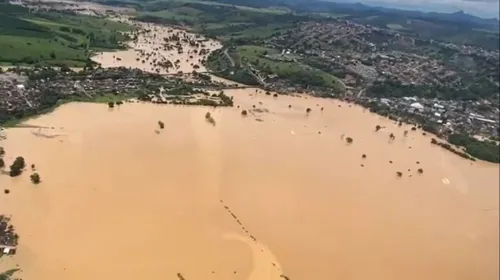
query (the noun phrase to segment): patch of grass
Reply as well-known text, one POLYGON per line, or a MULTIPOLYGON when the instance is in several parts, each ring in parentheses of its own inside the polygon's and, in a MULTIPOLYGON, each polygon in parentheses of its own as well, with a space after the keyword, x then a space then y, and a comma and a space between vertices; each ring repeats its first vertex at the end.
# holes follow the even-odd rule
POLYGON ((2 273, 0 273, 0 280, 11 280, 14 274, 18 271, 20 270, 18 269, 12 269, 8 270, 2 273))
POLYGON ((0 63, 14 65, 28 65, 35 64, 52 66, 64 64, 74 67, 83 67, 94 49, 112 49, 123 48, 122 42, 128 38, 124 32, 132 31, 134 27, 118 22, 111 21, 104 18, 75 14, 67 12, 46 11, 30 12, 25 8, 0 2, 0 50, 0 63))
POLYGON ((278 32, 286 30, 293 27, 293 24, 281 23, 276 23, 274 24, 268 24, 264 26, 256 26, 245 29, 239 32, 232 33, 225 36, 226 38, 239 39, 249 38, 254 40, 257 39, 262 39, 270 37, 274 35, 278 32))
MULTIPOLYGON (((344 90, 342 83, 334 76, 323 71, 301 63, 296 58, 292 61, 283 61, 278 59, 280 53, 278 50, 257 46, 246 45, 236 47, 234 52, 231 53, 235 62, 239 64, 242 67, 246 67, 249 63, 256 69, 268 74, 276 74, 279 78, 287 79, 294 83, 303 84, 308 84, 316 86, 327 87, 340 91, 344 90), (275 59, 271 57, 277 57, 275 59)), ((293 56, 286 56, 287 59, 293 59, 293 56)))
POLYGON ((34 64, 38 63, 45 64, 51 64, 55 65, 65 63, 71 66, 80 67, 84 65, 88 57, 84 49, 78 49, 70 47, 62 41, 56 39, 50 39, 30 37, 25 37, 6 35, 0 35, 0 48, 3 52, 0 52, 0 61, 9 62, 12 64, 34 64))

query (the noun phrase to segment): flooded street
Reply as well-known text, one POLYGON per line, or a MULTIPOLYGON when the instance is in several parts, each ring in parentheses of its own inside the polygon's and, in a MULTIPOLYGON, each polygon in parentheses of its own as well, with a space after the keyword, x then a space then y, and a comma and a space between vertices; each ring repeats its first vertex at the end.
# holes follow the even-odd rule
POLYGON ((23 271, 18 275, 24 279, 80 280, 87 279, 178 279, 178 272, 186 279, 223 280, 278 280, 282 274, 292 279, 498 279, 498 183, 498 165, 467 161, 430 143, 430 136, 402 127, 362 109, 335 100, 284 96, 274 98, 249 88, 225 92, 234 95, 235 108, 211 108, 127 103, 111 110, 104 104, 73 103, 62 106, 52 113, 30 120, 27 124, 54 128, 40 131, 56 137, 39 137, 36 128, 14 128, 6 130, 7 139, 0 142, 5 149, 7 166, 18 156, 24 156, 28 165, 35 164, 43 182, 35 187, 29 180, 29 170, 19 177, 0 176, 0 185, 11 193, 0 195, 0 212, 12 214, 12 221, 21 237, 16 256, 0 259, 0 269, 5 270, 19 264, 23 271), (206 123, 204 115, 209 110, 217 126, 206 123), (347 145, 340 135, 353 138, 353 143, 347 145), (159 120, 165 123, 165 128, 156 134, 159 120), (247 117, 241 116, 241 109, 250 110, 247 117), (395 140, 389 141, 389 133, 395 133, 395 140), (375 133, 376 124, 385 127, 375 133))
POLYGON ((135 25, 141 30, 150 30, 150 32, 139 32, 137 35, 137 40, 128 43, 130 49, 112 52, 101 52, 92 58, 95 62, 99 63, 104 67, 130 67, 161 74, 192 73, 194 70, 198 72, 206 72, 207 70, 201 62, 207 58, 209 53, 222 47, 221 43, 217 41, 209 39, 205 39, 201 36, 178 28, 164 26, 155 24, 141 23, 120 18, 119 20, 135 25), (163 63, 168 60, 177 66, 167 69, 159 66, 158 63, 163 63), (180 37, 179 44, 180 48, 177 48, 177 40, 172 39, 172 35, 180 37), (199 42, 197 47, 189 44, 189 40, 199 42), (165 47, 167 46, 173 47, 170 49, 165 47), (200 52, 204 49, 205 53, 200 52))

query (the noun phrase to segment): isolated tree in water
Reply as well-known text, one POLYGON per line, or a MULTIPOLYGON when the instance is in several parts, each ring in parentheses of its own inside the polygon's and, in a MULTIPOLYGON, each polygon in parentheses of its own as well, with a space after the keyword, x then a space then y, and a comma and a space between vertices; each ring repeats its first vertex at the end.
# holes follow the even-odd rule
POLYGON ((376 125, 375 130, 375 131, 379 131, 381 128, 381 126, 380 125, 376 125))
POLYGON ((39 184, 41 181, 41 179, 38 173, 34 173, 31 175, 30 176, 31 181, 35 184, 39 184))
POLYGON ((3 158, 0 158, 0 168, 3 168, 5 166, 5 162, 4 162, 3 158))
POLYGON ((9 174, 12 178, 13 177, 20 175, 25 166, 25 161, 23 157, 17 157, 13 163, 10 167, 10 171, 9 174))
POLYGON ((353 138, 349 137, 346 137, 346 141, 349 145, 350 144, 353 142, 353 138))

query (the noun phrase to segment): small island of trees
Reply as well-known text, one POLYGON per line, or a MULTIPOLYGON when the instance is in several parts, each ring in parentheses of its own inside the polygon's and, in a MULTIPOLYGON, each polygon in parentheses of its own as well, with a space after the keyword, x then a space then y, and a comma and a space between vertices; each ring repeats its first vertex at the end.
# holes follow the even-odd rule
POLYGON ((22 172, 25 167, 25 161, 23 157, 17 157, 13 163, 10 167, 10 170, 9 175, 12 177, 19 176, 22 172))
POLYGON ((35 184, 39 184, 41 181, 40 175, 37 173, 32 173, 34 174, 30 175, 30 178, 34 185, 35 184))

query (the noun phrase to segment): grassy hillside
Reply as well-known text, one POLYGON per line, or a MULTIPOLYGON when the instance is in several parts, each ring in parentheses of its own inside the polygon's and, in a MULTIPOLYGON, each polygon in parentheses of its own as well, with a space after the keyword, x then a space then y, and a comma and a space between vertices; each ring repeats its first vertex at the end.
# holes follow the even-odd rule
POLYGON ((53 11, 31 12, 26 8, 5 3, 0 3, 0 50, 0 64, 30 64, 53 65, 65 64, 69 66, 84 66, 92 51, 106 49, 116 49, 123 48, 122 41, 127 38, 122 32, 130 31, 132 27, 128 25, 107 20, 102 18, 80 15, 68 12, 53 11))
POLYGON ((286 60, 281 60, 280 52, 278 50, 252 45, 243 45, 229 48, 226 55, 222 49, 211 54, 207 60, 207 66, 212 70, 227 78, 246 84, 253 85, 259 84, 259 80, 250 72, 258 73, 262 78, 279 79, 285 80, 292 85, 311 86, 326 88, 330 88, 335 93, 340 93, 346 90, 338 78, 328 73, 321 70, 302 63, 300 57, 293 58, 288 55, 286 60), (232 58, 232 63, 228 57, 232 58))

